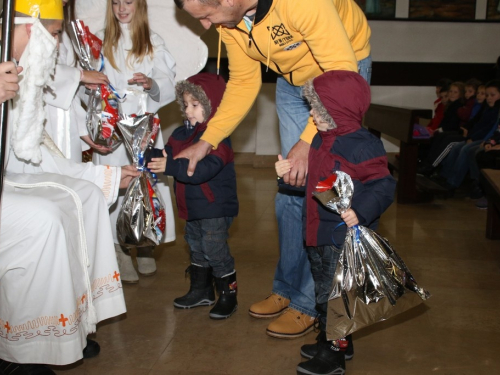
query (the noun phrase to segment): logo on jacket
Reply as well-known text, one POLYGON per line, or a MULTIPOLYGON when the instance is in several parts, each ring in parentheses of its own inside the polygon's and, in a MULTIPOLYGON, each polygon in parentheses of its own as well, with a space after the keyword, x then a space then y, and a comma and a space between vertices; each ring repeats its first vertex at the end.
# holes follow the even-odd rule
POLYGON ((284 50, 289 51, 294 49, 298 47, 302 42, 296 42, 298 43, 294 43, 284 48, 284 50))
MULTIPOLYGON (((276 26, 272 26, 271 35, 273 41, 275 45, 279 45, 280 47, 285 45, 289 42, 293 40, 293 38, 285 27, 283 23, 282 22, 279 26, 275 25, 276 26)), ((268 29, 269 31, 269 26, 268 29)))

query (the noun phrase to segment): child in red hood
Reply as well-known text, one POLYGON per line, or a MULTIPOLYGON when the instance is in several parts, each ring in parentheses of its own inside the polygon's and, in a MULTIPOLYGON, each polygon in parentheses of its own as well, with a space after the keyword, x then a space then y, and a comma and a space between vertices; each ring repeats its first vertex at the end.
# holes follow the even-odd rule
POLYGON ((184 158, 175 159, 176 155, 184 149, 198 141, 206 129, 208 120, 213 117, 222 98, 225 88, 225 83, 222 77, 208 73, 200 73, 176 84, 176 97, 185 118, 184 125, 174 130, 163 150, 153 149, 148 158, 148 167, 152 172, 165 174, 174 177, 174 185, 179 216, 186 220, 185 237, 190 249, 191 264, 189 268, 191 283, 189 293, 174 300, 174 307, 186 309, 214 304, 215 300, 213 285, 213 278, 220 297, 208 316, 213 319, 224 319, 230 317, 237 309, 236 295, 237 291, 236 274, 234 267, 234 261, 227 243, 228 231, 233 219, 238 213, 238 204, 234 163, 234 155, 229 138, 224 139, 218 147, 197 164, 194 176, 187 176, 189 160, 184 158))
MULTIPOLYGON (((364 79, 357 73, 346 71, 327 71, 304 85, 303 94, 311 105, 311 112, 318 131, 312 142, 309 154, 309 164, 303 213, 305 241, 315 284, 316 302, 320 332, 317 338, 317 343, 302 346, 301 355, 309 360, 298 365, 296 373, 313 375, 345 373, 345 360, 353 357, 352 341, 350 336, 330 342, 326 335, 327 313, 328 299, 333 286, 334 274, 346 235, 347 228, 359 224, 375 230, 382 213, 390 206, 394 199, 395 181, 390 174, 387 165, 386 153, 381 141, 361 126, 362 117, 370 105, 370 88, 364 79), (318 182, 326 179, 337 171, 343 171, 351 176, 354 187, 354 192, 350 209, 340 215, 326 208, 313 198, 313 193, 318 182)), ((286 173, 291 166, 285 161, 279 161, 276 166, 278 175, 286 173)))

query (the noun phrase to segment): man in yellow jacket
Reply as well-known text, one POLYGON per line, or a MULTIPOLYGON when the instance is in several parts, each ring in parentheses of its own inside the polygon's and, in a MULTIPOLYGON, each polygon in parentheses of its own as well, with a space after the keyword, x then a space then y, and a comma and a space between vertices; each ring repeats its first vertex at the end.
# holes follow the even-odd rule
MULTIPOLYGON (((251 109, 261 87, 261 62, 279 74, 276 91, 276 103, 280 126, 281 154, 292 161, 293 168, 284 178, 286 182, 296 186, 304 186, 307 169, 307 159, 310 143, 317 131, 309 113, 310 107, 302 96, 302 87, 305 82, 328 70, 345 70, 358 72, 369 82, 371 71, 371 63, 369 37, 371 32, 364 14, 353 0, 174 0, 177 6, 199 20, 207 30, 214 23, 227 50, 230 74, 223 100, 200 141, 177 156, 190 159, 188 174, 193 174, 197 162, 209 153, 223 139, 230 135, 251 109)), ((309 264, 303 245, 301 211, 303 197, 278 193, 276 199, 276 213, 279 227, 280 255, 273 284, 272 294, 264 300, 251 306, 249 314, 258 318, 280 317, 268 326, 267 333, 273 337, 284 338, 300 337, 312 330, 315 316, 314 287, 309 264)))

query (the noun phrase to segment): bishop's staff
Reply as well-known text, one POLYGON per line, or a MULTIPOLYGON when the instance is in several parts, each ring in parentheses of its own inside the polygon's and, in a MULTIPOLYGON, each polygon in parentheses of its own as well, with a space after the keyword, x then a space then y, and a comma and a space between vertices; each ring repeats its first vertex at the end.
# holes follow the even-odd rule
MULTIPOLYGON (((2 27, 2 35, 1 58, 1 62, 11 61, 11 50, 12 40, 11 36, 12 32, 14 0, 3 0, 2 27)), ((6 101, 1 104, 0 111, 0 133, 1 137, 0 142, 0 202, 1 200, 1 193, 3 189, 4 166, 5 162, 7 140, 8 101, 6 101)))

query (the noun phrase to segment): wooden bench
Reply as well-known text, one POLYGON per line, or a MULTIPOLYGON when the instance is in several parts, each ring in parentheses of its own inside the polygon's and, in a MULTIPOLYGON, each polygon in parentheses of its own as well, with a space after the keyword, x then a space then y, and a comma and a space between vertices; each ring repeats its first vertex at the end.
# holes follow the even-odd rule
POLYGON ((398 203, 405 204, 418 203, 431 200, 433 198, 427 193, 417 190, 416 178, 418 158, 418 147, 419 143, 428 142, 428 140, 417 140, 413 139, 413 125, 418 122, 420 118, 432 118, 432 111, 427 109, 397 107, 375 104, 371 104, 364 118, 364 124, 370 132, 380 138, 382 134, 387 135, 400 141, 400 148, 399 159, 392 155, 388 155, 391 172, 395 169, 398 173, 398 180, 396 196, 398 203))
POLYGON ((485 194, 488 200, 486 234, 487 239, 497 240, 500 239, 500 170, 482 169, 480 178, 482 186, 485 190, 485 194))

